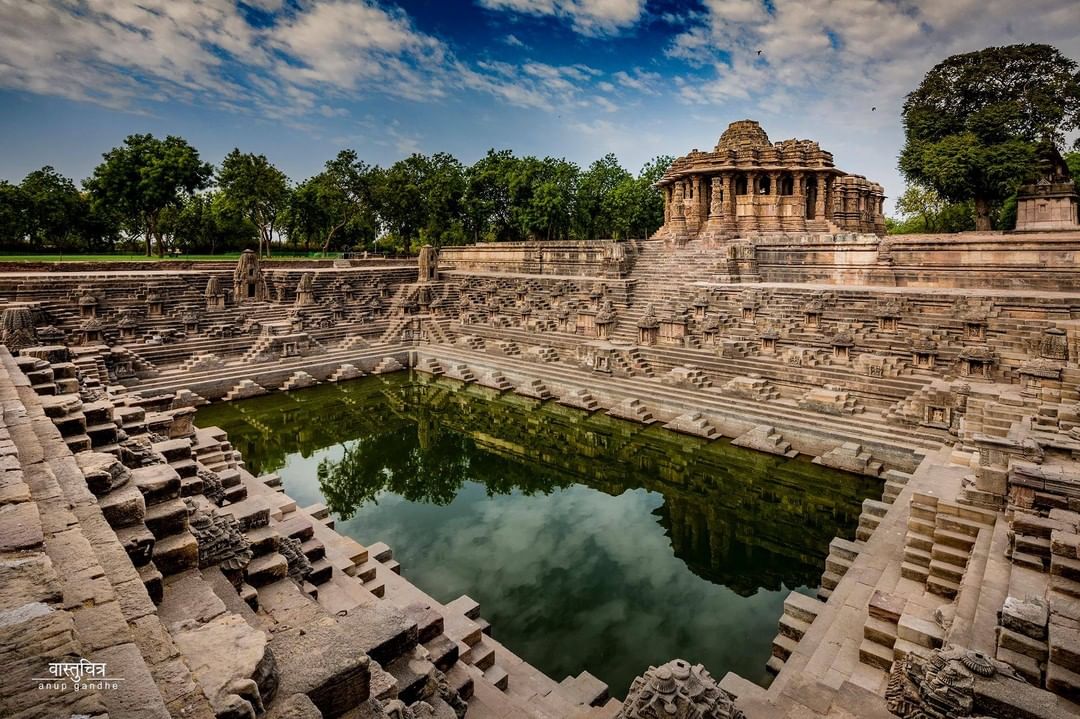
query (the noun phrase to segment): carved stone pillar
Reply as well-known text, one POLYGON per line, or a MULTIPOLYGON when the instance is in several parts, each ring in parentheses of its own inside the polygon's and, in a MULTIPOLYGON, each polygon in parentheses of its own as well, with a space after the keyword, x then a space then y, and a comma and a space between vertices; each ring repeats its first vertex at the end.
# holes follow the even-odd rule
POLYGON ((737 211, 736 207, 735 180, 734 173, 725 173, 723 176, 723 181, 724 203, 725 207, 723 221, 723 227, 726 232, 734 233, 737 227, 736 216, 737 211))
POLYGON ((717 239, 724 231, 724 205, 723 182, 721 176, 712 176, 709 180, 710 195, 710 200, 708 221, 706 226, 707 234, 710 239, 717 239))
POLYGON ((781 199, 779 183, 780 183, 780 172, 772 171, 768 173, 770 185, 770 196, 769 201, 760 207, 759 224, 760 229, 777 231, 781 229, 781 199))
POLYGON ((747 185, 747 196, 749 200, 749 213, 741 217, 736 217, 737 224, 739 232, 752 231, 758 230, 758 208, 759 198, 757 185, 758 173, 754 171, 750 171, 746 173, 747 185))
POLYGON ((685 214, 685 207, 684 184, 681 180, 673 184, 672 191, 670 229, 668 235, 668 239, 678 244, 686 241, 687 237, 687 226, 685 214))
POLYGON ((793 196, 791 202, 792 210, 790 216, 784 217, 783 224, 784 229, 802 232, 806 231, 805 175, 802 171, 793 173, 793 196))
POLYGON ((817 175, 817 192, 815 208, 815 217, 820 220, 826 220, 831 219, 825 209, 831 205, 827 205, 827 196, 831 191, 831 177, 827 175, 817 175))
POLYGON ((688 230, 693 234, 697 232, 703 223, 706 209, 704 205, 704 190, 701 175, 696 175, 691 178, 691 202, 687 216, 688 230))
POLYGON ((714 218, 719 219, 723 214, 723 182, 720 176, 714 176, 710 179, 711 193, 709 215, 710 220, 714 218))

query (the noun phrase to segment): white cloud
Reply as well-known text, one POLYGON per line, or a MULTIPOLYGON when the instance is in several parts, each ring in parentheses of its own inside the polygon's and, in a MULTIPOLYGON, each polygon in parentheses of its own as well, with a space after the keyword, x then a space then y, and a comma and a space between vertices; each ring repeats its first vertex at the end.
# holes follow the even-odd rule
MULTIPOLYGON (((239 6, 229 0, 144 0, 138 4, 120 0, 44 0, 40 3, 0 0, 0 87, 61 96, 122 109, 142 110, 158 102, 177 101, 213 105, 231 112, 249 112, 295 124, 308 114, 330 118, 346 115, 342 104, 366 94, 390 95, 417 101, 438 100, 463 89, 481 92, 518 107, 556 110, 602 106, 612 110, 612 100, 590 102, 589 92, 602 73, 583 64, 558 66, 537 62, 506 63, 460 60, 443 41, 419 30, 402 10, 370 0, 308 0, 295 4, 266 0, 246 4, 267 12, 280 10, 269 24, 250 25, 239 6)), ((572 3, 574 11, 597 22, 617 20, 626 14, 622 1, 572 3)), ((521 40, 509 34, 506 43, 525 48, 521 40)))
POLYGON ((657 73, 645 71, 640 68, 635 68, 632 72, 618 71, 613 74, 613 78, 624 87, 645 94, 655 95, 660 93, 664 81, 661 75, 657 73))
POLYGON ((575 31, 583 35, 592 36, 613 34, 635 25, 643 16, 646 0, 478 0, 479 4, 487 9, 541 16, 552 16, 568 20, 575 31))
POLYGON ((1010 0, 912 0, 900 4, 891 0, 775 0, 768 9, 762 0, 705 0, 706 13, 700 22, 678 34, 668 47, 668 55, 714 71, 703 79, 685 79, 680 90, 687 101, 713 103, 752 98, 789 110, 819 95, 844 112, 878 106, 898 107, 902 96, 911 90, 933 63, 953 53, 1015 42, 1050 42, 1074 57, 1080 49, 1080 36, 1074 31, 1080 20, 1080 6, 1073 0, 1028 0, 1022 6, 1010 0))

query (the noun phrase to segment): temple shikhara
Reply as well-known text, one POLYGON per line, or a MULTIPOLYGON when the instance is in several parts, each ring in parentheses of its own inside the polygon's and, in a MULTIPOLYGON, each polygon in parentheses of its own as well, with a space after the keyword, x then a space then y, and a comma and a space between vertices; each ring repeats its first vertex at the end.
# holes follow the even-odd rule
POLYGON ((769 232, 802 233, 885 233, 882 186, 861 176, 846 173, 834 167, 833 156, 813 141, 792 139, 774 143, 755 120, 731 122, 711 152, 693 151, 675 160, 658 184, 665 200, 664 224, 655 236, 681 243, 697 239, 721 239, 769 232))

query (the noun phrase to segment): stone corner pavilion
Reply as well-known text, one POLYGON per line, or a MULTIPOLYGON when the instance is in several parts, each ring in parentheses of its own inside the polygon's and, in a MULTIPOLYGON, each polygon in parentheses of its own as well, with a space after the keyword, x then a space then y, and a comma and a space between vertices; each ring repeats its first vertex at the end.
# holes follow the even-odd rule
POLYGON ((663 192, 665 204, 665 223, 655 236, 679 243, 696 239, 724 239, 763 233, 829 233, 846 232, 884 234, 883 187, 859 175, 848 174, 834 167, 832 154, 821 149, 816 141, 792 139, 772 143, 757 121, 743 120, 730 123, 712 152, 693 151, 675 160, 657 185, 663 192))

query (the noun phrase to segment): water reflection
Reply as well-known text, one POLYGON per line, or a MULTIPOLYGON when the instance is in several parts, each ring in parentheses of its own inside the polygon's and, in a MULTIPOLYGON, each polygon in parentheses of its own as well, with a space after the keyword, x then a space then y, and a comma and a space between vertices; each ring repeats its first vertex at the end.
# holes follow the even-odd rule
POLYGON ((499 637, 523 657, 556 678, 588 669, 621 693, 645 666, 677 656, 706 663, 718 676, 731 669, 760 682, 783 599, 791 588, 815 588, 832 536, 853 534, 862 498, 880 490, 873 481, 823 468, 803 460, 789 460, 566 408, 468 386, 399 374, 201 409, 197 423, 223 427, 254 473, 278 471, 298 503, 324 501, 339 518, 338 529, 364 542, 383 540, 392 545, 409 578, 443 602, 465 593, 477 599, 499 637))

